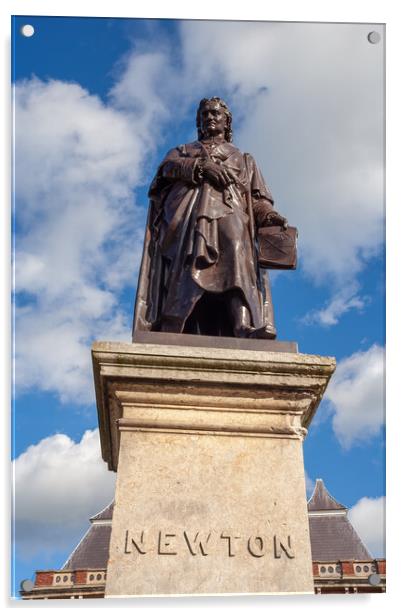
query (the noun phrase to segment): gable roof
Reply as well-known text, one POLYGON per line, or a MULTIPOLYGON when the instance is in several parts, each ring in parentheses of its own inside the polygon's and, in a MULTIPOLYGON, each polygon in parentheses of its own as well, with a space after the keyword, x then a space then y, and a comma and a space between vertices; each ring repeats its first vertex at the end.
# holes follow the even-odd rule
POLYGON ((336 501, 326 488, 322 479, 317 479, 313 493, 308 502, 308 507, 311 547, 313 561, 364 560, 371 560, 372 557, 347 517, 347 507, 336 501))
POLYGON ((108 560, 110 539, 112 526, 112 519, 114 504, 113 500, 108 506, 90 518, 91 525, 87 532, 75 548, 61 570, 92 569, 106 569, 108 560))
POLYGON ((61 570, 94 569, 106 569, 109 555, 109 550, 111 531, 111 525, 92 525, 63 566, 61 570))

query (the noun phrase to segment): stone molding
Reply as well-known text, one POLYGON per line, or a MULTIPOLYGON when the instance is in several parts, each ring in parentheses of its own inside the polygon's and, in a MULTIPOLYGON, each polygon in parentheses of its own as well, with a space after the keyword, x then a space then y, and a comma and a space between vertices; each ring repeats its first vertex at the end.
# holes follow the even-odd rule
POLYGON ((109 469, 117 471, 120 431, 143 431, 252 436, 303 439, 335 367, 335 358, 295 353, 269 352, 232 349, 192 347, 114 342, 95 342, 92 349, 95 385, 103 459, 108 462, 109 469))

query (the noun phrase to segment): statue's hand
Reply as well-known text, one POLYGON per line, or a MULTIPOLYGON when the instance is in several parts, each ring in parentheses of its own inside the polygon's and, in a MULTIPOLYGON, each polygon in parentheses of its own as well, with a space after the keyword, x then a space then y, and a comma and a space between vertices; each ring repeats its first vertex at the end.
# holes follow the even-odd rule
POLYGON ((232 170, 227 168, 223 165, 220 165, 211 161, 205 161, 202 167, 202 174, 203 178, 212 184, 220 190, 223 190, 233 183, 236 183, 237 179, 235 175, 232 170))
POLYGON ((283 227, 286 230, 288 226, 288 222, 286 218, 282 216, 278 213, 274 211, 270 211, 267 215, 263 226, 272 226, 279 225, 283 227))

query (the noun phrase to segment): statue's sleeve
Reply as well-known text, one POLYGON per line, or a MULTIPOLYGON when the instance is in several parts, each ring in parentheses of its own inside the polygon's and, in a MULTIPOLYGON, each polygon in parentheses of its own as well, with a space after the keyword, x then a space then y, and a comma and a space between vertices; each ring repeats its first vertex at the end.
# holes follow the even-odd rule
POLYGON ((273 207, 274 201, 271 192, 266 183, 259 169, 252 156, 248 154, 248 164, 250 176, 250 191, 253 211, 255 223, 257 227, 262 227, 270 224, 270 220, 280 216, 273 207))
POLYGON ((180 146, 169 151, 161 164, 160 169, 161 176, 166 180, 174 181, 179 180, 183 181, 192 185, 198 184, 197 177, 198 159, 187 155, 186 146, 180 146))

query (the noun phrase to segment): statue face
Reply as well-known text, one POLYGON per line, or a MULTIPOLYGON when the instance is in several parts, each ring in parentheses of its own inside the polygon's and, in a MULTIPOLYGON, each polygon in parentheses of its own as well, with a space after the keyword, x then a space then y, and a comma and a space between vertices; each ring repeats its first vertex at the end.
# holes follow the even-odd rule
POLYGON ((201 129, 204 137, 210 137, 220 135, 224 135, 227 124, 227 117, 224 109, 216 102, 207 102, 202 108, 200 113, 201 129))

